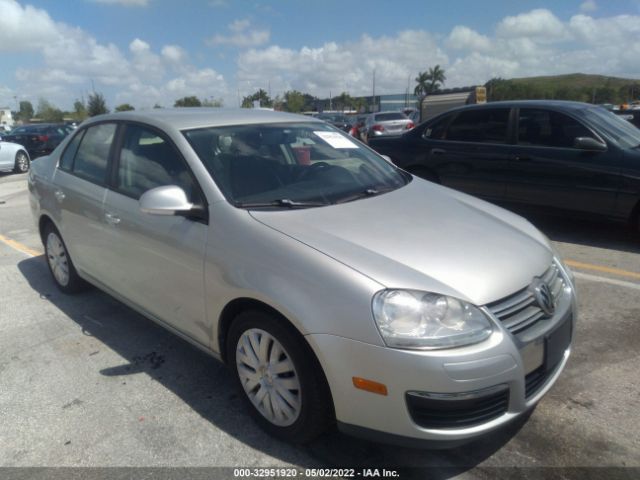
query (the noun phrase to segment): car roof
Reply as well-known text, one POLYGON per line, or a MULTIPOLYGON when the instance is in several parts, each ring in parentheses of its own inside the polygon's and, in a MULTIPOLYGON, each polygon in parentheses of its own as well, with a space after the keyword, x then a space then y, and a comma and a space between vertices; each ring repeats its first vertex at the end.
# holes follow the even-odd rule
POLYGON ((485 108, 502 107, 506 108, 523 107, 540 107, 557 109, 562 110, 581 110, 587 108, 596 108, 596 105, 573 101, 553 100, 511 100, 507 101, 500 101, 478 104, 467 105, 449 110, 452 111, 479 108, 485 108))
POLYGON ((263 109, 232 109, 218 108, 186 107, 184 108, 167 108, 121 112, 96 116, 85 122, 84 125, 101 121, 118 120, 137 121, 154 125, 160 128, 180 130, 208 127, 236 125, 302 122, 325 123, 321 121, 307 116, 263 109))

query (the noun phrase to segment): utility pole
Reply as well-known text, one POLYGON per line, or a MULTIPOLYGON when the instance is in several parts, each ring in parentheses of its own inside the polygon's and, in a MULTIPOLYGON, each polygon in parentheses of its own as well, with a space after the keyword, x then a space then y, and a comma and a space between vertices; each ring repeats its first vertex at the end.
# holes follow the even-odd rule
POLYGON ((373 110, 375 111, 376 100, 375 95, 375 79, 376 71, 374 67, 373 71, 372 88, 372 96, 373 110))

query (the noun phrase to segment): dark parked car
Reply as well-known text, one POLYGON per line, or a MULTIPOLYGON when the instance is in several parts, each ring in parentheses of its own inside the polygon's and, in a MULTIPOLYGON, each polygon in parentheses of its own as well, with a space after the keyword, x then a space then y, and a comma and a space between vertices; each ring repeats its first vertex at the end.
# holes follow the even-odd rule
POLYGON ((3 141, 16 143, 24 146, 27 150, 31 159, 50 154, 67 135, 71 131, 63 124, 33 124, 15 127, 9 134, 2 136, 3 141))
POLYGON ((629 221, 637 228, 640 209, 640 130, 624 120, 600 107, 576 102, 544 101, 513 101, 469 106, 449 111, 424 123, 399 138, 370 138, 370 146, 380 153, 386 155, 399 166, 420 177, 499 203, 516 204, 602 216, 629 221))
POLYGON ((316 119, 317 118, 331 124, 336 127, 342 130, 347 132, 350 130, 352 122, 350 120, 347 116, 341 113, 325 113, 323 112, 316 115, 316 119))

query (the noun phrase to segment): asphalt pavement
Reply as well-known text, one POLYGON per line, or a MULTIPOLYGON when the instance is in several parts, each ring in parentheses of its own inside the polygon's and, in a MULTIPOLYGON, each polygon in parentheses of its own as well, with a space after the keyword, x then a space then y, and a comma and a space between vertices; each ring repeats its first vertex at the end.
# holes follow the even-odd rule
MULTIPOLYGON (((531 218, 549 236, 576 273, 579 298, 579 317, 573 353, 565 372, 530 417, 481 440, 456 449, 440 451, 414 450, 371 443, 332 432, 306 447, 284 444, 263 433, 247 414, 224 366, 97 289, 75 296, 65 296, 54 287, 42 255, 42 246, 28 207, 26 175, 0 174, 0 467, 230 467, 226 470, 163 471, 185 478, 209 472, 233 476, 233 468, 290 467, 303 474, 308 469, 327 467, 388 468, 405 478, 511 478, 515 473, 531 475, 575 472, 584 476, 638 478, 640 469, 640 238, 619 226, 586 222, 531 218)), ((29 478, 44 474, 40 471, 19 469, 1 471, 29 478)), ((67 479, 74 471, 56 470, 67 479)))

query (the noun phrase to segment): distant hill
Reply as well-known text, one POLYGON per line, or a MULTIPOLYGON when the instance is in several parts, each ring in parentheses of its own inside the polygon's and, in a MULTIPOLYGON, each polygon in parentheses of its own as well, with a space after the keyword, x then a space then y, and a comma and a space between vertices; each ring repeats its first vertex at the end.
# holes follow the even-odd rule
POLYGON ((640 79, 630 79, 578 73, 574 74, 507 79, 495 78, 486 83, 488 97, 490 101, 524 99, 545 99, 572 100, 595 103, 608 103, 619 104, 640 98, 640 79))

